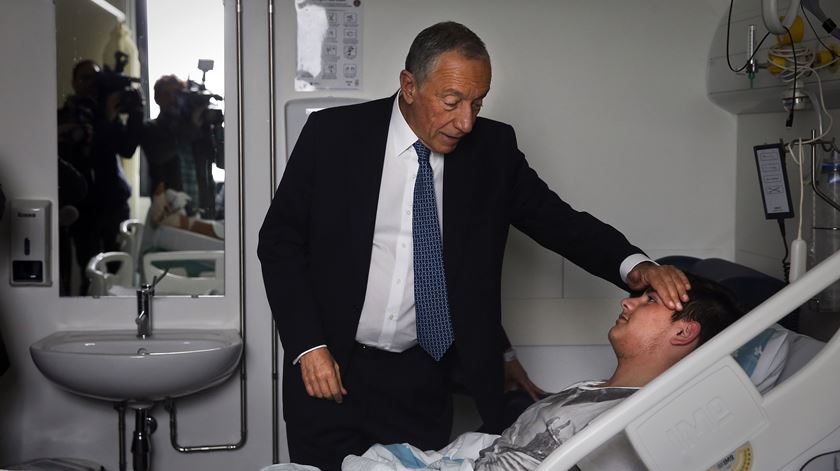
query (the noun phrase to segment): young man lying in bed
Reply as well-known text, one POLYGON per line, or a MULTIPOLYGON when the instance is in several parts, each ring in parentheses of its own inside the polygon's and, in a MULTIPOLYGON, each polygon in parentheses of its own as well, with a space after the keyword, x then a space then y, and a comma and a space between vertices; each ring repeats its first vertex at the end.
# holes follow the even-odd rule
MULTIPOLYGON (((425 467, 461 469, 477 457, 473 466, 478 470, 533 470, 554 450, 598 416, 614 406, 646 384, 739 318, 742 313, 729 291, 715 282, 688 275, 692 288, 689 292, 690 301, 679 312, 668 309, 654 290, 637 297, 623 299, 621 303, 621 312, 607 335, 617 358, 617 366, 610 379, 579 382, 530 406, 514 424, 497 437, 480 434, 466 434, 441 452, 424 452, 402 445, 374 446, 361 457, 346 457, 343 470, 420 468, 425 467)), ((621 435, 579 463, 580 469, 645 469, 621 435)))

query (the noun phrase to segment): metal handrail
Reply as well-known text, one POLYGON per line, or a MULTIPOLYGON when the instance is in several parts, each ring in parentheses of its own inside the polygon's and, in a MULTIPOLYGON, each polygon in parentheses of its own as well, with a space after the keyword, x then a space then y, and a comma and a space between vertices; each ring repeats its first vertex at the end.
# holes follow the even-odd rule
MULTIPOLYGON (((270 182, 269 189, 269 199, 272 199, 277 183, 277 176, 276 125, 275 121, 276 103, 275 49, 274 10, 274 0, 268 0, 267 4, 268 12, 268 64, 269 86, 269 171, 270 182)), ((270 324, 271 348, 271 383, 272 437, 272 464, 279 464, 279 413, 278 354, 279 348, 276 324, 272 315, 270 324)))

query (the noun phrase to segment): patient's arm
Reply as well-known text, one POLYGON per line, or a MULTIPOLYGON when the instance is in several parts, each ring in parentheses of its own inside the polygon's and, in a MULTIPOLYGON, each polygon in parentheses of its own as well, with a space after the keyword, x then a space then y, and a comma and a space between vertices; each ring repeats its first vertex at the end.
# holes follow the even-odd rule
POLYGON ((189 222, 189 230, 206 236, 215 238, 219 238, 212 222, 206 222, 203 220, 195 219, 189 222))

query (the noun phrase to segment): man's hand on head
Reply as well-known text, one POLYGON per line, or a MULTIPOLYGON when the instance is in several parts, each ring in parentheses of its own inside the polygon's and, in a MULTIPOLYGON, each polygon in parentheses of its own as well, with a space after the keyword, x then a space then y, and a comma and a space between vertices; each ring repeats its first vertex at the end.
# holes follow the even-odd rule
POLYGON ((635 266, 627 276, 627 284, 633 290, 639 291, 649 287, 656 291, 665 305, 671 309, 681 311, 683 307, 681 302, 688 302, 689 298, 687 292, 691 287, 687 278, 683 272, 676 267, 667 265, 663 266, 657 265, 651 262, 642 262, 635 266))
POLYGON ((343 397, 347 392, 343 386, 340 375, 339 366, 335 361, 326 347, 312 350, 301 357, 300 362, 301 373, 306 390, 310 396, 322 399, 332 400, 338 403, 342 403, 343 397))

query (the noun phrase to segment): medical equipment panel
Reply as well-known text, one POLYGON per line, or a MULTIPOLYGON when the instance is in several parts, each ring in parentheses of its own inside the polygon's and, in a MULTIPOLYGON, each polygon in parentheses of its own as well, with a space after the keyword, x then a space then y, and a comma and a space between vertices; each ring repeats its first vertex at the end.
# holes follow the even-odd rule
POLYGON ((754 147, 755 160, 759 175, 759 180, 766 219, 780 219, 794 217, 784 156, 784 149, 782 144, 773 144, 754 147))

